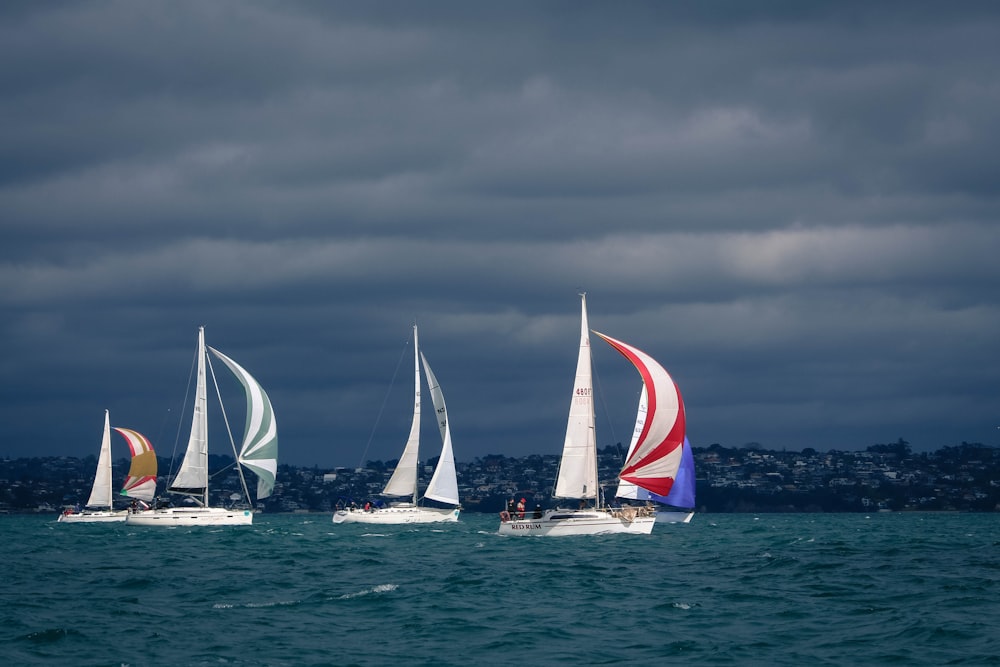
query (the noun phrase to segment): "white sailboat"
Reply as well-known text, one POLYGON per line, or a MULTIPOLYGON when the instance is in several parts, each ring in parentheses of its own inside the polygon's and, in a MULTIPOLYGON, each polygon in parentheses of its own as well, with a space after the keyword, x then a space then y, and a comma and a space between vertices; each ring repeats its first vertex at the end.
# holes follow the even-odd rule
POLYGON ((409 501, 391 502, 388 507, 346 508, 336 511, 332 518, 333 523, 400 524, 457 522, 460 512, 458 488, 450 428, 443 393, 423 353, 419 351, 417 326, 413 325, 415 389, 414 394, 414 407, 409 436, 403 452, 390 479, 382 492, 383 496, 411 498, 409 501), (419 504, 418 473, 421 408, 421 387, 420 364, 422 360, 442 440, 441 452, 436 468, 422 498, 433 500, 453 507, 433 507, 419 504))
MULTIPOLYGON (((590 345, 585 293, 582 297, 580 349, 566 435, 554 495, 558 499, 579 500, 579 507, 548 509, 539 516, 520 518, 501 512, 500 534, 552 536, 605 534, 612 533, 650 534, 655 523, 652 511, 645 507, 609 507, 602 505, 599 491, 590 345)), ((595 332, 636 366, 651 397, 649 410, 634 452, 626 461, 618 477, 654 491, 667 493, 679 464, 685 423, 683 405, 679 391, 669 374, 653 359, 636 348, 599 333, 595 332)))
MULTIPOLYGON (((273 490, 277 467, 277 444, 276 421, 269 398, 257 381, 235 361, 218 351, 205 345, 204 327, 200 327, 198 335, 196 388, 191 431, 187 448, 180 470, 167 490, 195 501, 195 506, 164 507, 128 514, 126 524, 143 526, 252 525, 253 512, 250 506, 250 495, 243 472, 243 467, 250 468, 258 478, 257 495, 258 500, 269 496, 273 490), (211 507, 209 501, 207 385, 206 365, 216 380, 207 351, 223 362, 244 387, 247 399, 245 432, 242 447, 237 455, 230 435, 246 506, 236 508, 211 507)), ((221 396, 216 382, 216 392, 221 406, 221 396)))
MULTIPOLYGON (((97 469, 89 498, 83 510, 67 510, 60 514, 57 521, 67 523, 125 522, 128 509, 114 509, 113 482, 109 412, 106 409, 102 443, 99 455, 97 469)), ((148 439, 132 429, 115 427, 115 430, 122 434, 129 445, 132 457, 128 476, 120 495, 144 501, 150 501, 155 493, 157 466, 156 456, 148 439)))

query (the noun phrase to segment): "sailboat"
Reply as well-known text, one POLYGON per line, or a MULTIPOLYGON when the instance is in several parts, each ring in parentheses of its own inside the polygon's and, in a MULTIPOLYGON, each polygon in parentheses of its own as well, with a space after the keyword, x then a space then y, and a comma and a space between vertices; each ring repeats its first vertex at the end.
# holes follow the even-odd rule
MULTIPOLYGON (((124 522, 128 513, 126 509, 115 510, 113 504, 113 492, 110 425, 109 411, 105 410, 104 428, 97 469, 89 498, 83 511, 65 510, 56 521, 69 523, 124 522)), ((130 467, 121 495, 144 501, 150 501, 155 494, 157 467, 157 460, 151 444, 146 437, 131 429, 115 427, 117 431, 125 437, 132 455, 130 467)))
POLYGON ((402 524, 447 522, 457 522, 460 512, 458 488, 451 434, 443 392, 424 355, 419 349, 417 325, 413 325, 415 390, 413 415, 408 439, 395 469, 383 491, 384 496, 409 498, 411 500, 392 502, 387 507, 347 508, 336 511, 332 518, 333 523, 402 524), (419 448, 421 413, 421 387, 420 364, 422 362, 437 418, 442 441, 442 446, 437 465, 423 497, 453 507, 442 508, 419 504, 418 477, 419 448))
MULTIPOLYGON (((229 357, 205 344, 204 327, 200 327, 198 332, 196 389, 190 436, 184 459, 176 476, 166 490, 186 497, 194 502, 193 506, 162 507, 128 514, 126 524, 143 526, 252 525, 253 512, 250 506, 250 495, 243 472, 244 466, 257 475, 257 500, 268 497, 273 490, 277 467, 277 441, 276 422, 270 400, 258 382, 241 366, 229 357), (206 364, 211 373, 217 396, 221 397, 207 351, 221 360, 243 386, 246 396, 246 420, 244 438, 240 451, 236 455, 235 444, 230 436, 246 506, 229 508, 209 506, 207 382, 206 364)), ((228 430, 228 421, 223 408, 223 416, 228 430)))
MULTIPOLYGON (((669 493, 665 496, 658 495, 644 489, 629 481, 620 480, 615 496, 622 499, 654 502, 661 506, 656 509, 656 521, 660 523, 689 523, 694 516, 695 498, 695 483, 694 458, 688 438, 685 436, 682 446, 681 462, 669 493)), ((641 391, 635 426, 626 458, 632 455, 642 431, 648 410, 648 399, 645 385, 641 391)))
MULTIPOLYGON (((656 521, 648 507, 609 507, 602 504, 598 480, 597 457, 590 347, 586 295, 582 294, 580 347, 565 440, 554 492, 554 498, 579 500, 579 508, 557 508, 544 511, 540 517, 522 518, 501 512, 500 534, 552 536, 608 534, 613 533, 650 534, 656 521)), ((685 424, 683 404, 679 390, 666 370, 650 356, 634 347, 605 335, 594 332, 632 362, 639 372, 650 397, 647 413, 633 452, 620 472, 618 477, 657 493, 668 493, 679 465, 685 424)))

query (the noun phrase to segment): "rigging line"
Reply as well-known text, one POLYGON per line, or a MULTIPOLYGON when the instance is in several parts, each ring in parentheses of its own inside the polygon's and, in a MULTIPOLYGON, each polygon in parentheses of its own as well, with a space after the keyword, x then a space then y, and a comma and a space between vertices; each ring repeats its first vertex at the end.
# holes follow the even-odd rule
MULTIPOLYGON (((235 462, 239 464, 239 454, 232 433, 216 376, 214 372, 214 366, 207 351, 206 352, 206 361, 216 393, 225 426, 232 448, 235 462)), ((246 501, 249 504, 251 500, 248 488, 243 474, 242 465, 238 465, 237 470, 246 501)))
POLYGON ((231 468, 237 465, 237 461, 233 461, 233 462, 225 466, 213 473, 209 473, 209 479, 212 479, 221 474, 227 471, 231 468))
POLYGON ((160 442, 167 423, 169 417, 172 409, 168 408, 167 409, 156 436, 156 439, 152 442, 160 442))
MULTIPOLYGON (((167 487, 171 486, 174 475, 174 467, 177 456, 177 451, 180 440, 183 423, 193 378, 195 374, 198 357, 198 350, 196 349, 192 359, 192 363, 189 372, 189 376, 177 423, 177 429, 170 460, 170 465, 167 477, 168 482, 167 487)), ((165 416, 164 422, 167 420, 165 416)))
POLYGON ((619 442, 615 432, 614 424, 607 406, 606 395, 603 391, 597 369, 594 359, 593 348, 591 348, 591 357, 592 379, 594 386, 594 394, 600 399, 600 403, 604 413, 604 417, 607 423, 610 433, 612 442, 619 442))
POLYGON ((358 465, 360 469, 363 465, 383 413, 399 370, 410 342, 408 337, 402 350, 391 380, 387 389, 368 440, 365 447, 358 465))

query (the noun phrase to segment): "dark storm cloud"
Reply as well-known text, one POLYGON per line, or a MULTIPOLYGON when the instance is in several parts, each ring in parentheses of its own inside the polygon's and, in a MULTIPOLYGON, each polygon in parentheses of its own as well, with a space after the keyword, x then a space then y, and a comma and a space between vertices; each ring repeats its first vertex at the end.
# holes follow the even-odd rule
MULTIPOLYGON (((6 454, 92 454, 101 410, 151 436, 163 454, 172 449, 197 327, 265 383, 277 412, 284 461, 342 465, 397 456, 408 421, 407 340, 413 320, 447 397, 459 460, 488 453, 557 452, 561 445, 579 326, 578 291, 588 291, 592 327, 635 344, 662 360, 683 388, 694 444, 859 448, 904 437, 920 448, 995 440, 1000 330, 997 205, 1000 13, 989 3, 837 3, 714 3, 708 8, 657 3, 447 3, 94 2, 6 4, 0 11, 0 81, 4 101, 0 131, 0 325, 6 454), (401 380, 385 399, 397 363, 401 380)), ((635 371, 595 340, 595 362, 610 414, 598 424, 601 444, 628 439, 637 391, 635 371)))

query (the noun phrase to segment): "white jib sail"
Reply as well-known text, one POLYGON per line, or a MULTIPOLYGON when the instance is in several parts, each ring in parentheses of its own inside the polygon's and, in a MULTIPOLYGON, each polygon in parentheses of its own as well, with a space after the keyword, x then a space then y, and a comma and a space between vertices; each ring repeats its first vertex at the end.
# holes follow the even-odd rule
POLYGON ((86 504, 89 507, 102 507, 111 508, 113 496, 112 485, 112 468, 109 411, 106 410, 102 441, 95 478, 89 499, 86 504))
MULTIPOLYGON (((644 427, 648 408, 648 400, 646 387, 643 385, 641 391, 635 424, 633 434, 625 460, 631 458, 640 435, 644 427)), ((637 486, 633 483, 625 480, 619 480, 619 484, 615 497, 636 500, 649 500, 649 492, 637 486)))
POLYGON ((413 328, 414 352, 414 371, 415 375, 414 406, 410 432, 403 453, 398 462, 393 474, 383 491, 383 495, 400 497, 405 496, 411 496, 415 504, 417 497, 417 471, 419 452, 420 409, 420 380, 418 334, 416 324, 413 328))
POLYGON ((596 498, 598 491, 595 424, 593 400, 590 340, 585 294, 582 294, 581 337, 577 368, 562 456, 554 496, 561 498, 596 498))
POLYGON ((444 503, 458 505, 459 501, 457 480, 450 428, 444 396, 439 384, 422 352, 421 357, 435 412, 442 439, 442 447, 440 457, 430 482, 425 492, 424 497, 444 503))

